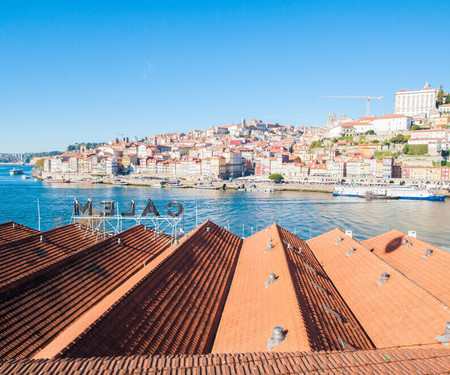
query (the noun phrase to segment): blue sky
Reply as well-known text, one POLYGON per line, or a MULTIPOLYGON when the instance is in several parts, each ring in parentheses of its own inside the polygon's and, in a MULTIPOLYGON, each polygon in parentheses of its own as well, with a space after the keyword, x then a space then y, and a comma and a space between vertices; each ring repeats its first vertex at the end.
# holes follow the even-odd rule
POLYGON ((433 86, 450 90, 448 26, 449 6, 444 2, 414 1, 173 1, 19 1, 0 0, 0 152, 15 152, 65 149, 66 145, 74 142, 111 140, 116 134, 142 137, 164 132, 206 128, 253 118, 290 125, 323 125, 327 114, 335 112, 355 118, 366 114, 364 100, 320 99, 320 95, 383 95, 384 99, 372 103, 371 112, 379 115, 393 112, 393 97, 396 90, 422 88, 426 80, 433 86))

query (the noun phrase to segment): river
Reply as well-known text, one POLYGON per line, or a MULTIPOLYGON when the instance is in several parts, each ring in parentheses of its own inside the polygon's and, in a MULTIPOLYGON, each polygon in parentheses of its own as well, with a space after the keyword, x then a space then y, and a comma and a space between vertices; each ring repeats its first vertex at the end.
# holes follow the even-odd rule
MULTIPOLYGON (((131 199, 136 202, 136 212, 140 213, 150 198, 162 215, 166 210, 166 205, 171 201, 179 201, 184 207, 184 231, 194 229, 197 218, 199 224, 207 219, 223 226, 229 226, 230 230, 240 236, 246 236, 272 223, 274 219, 280 225, 304 239, 308 239, 337 227, 352 230, 354 237, 360 240, 369 238, 395 228, 407 233, 408 230, 416 230, 418 238, 440 247, 450 249, 449 229, 450 225, 450 202, 415 201, 411 200, 369 201, 360 198, 346 197, 336 197, 326 193, 300 192, 277 192, 273 193, 185 189, 161 189, 145 187, 119 186, 98 184, 94 185, 85 185, 76 183, 64 184, 51 184, 9 175, 10 165, 0 165, 0 222, 13 221, 38 229, 38 199, 39 201, 41 230, 46 230, 71 222, 74 197, 84 204, 88 198, 93 199, 94 207, 99 207, 100 200, 112 200, 117 202, 119 212, 129 211, 131 199)), ((26 174, 31 174, 31 166, 21 166, 26 174)))

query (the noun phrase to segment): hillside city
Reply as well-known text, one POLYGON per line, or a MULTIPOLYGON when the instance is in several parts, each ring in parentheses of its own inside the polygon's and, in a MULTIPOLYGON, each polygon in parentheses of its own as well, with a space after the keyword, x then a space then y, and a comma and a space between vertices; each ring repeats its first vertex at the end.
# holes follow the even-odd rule
POLYGON ((421 90, 398 90, 394 97, 394 113, 380 116, 369 115, 355 119, 344 115, 328 115, 325 126, 289 126, 276 123, 268 123, 254 119, 223 126, 213 126, 205 130, 191 130, 185 133, 171 133, 159 134, 143 139, 117 138, 107 144, 78 144, 69 147, 66 153, 32 160, 40 169, 40 177, 45 178, 59 176, 88 178, 92 176, 106 176, 127 175, 157 178, 169 180, 184 179, 195 181, 225 180, 248 176, 258 179, 266 179, 271 175, 281 175, 284 181, 304 181, 310 179, 336 181, 344 178, 359 179, 400 179, 436 182, 440 184, 448 184, 450 177, 450 165, 448 161, 450 124, 450 96, 441 89, 433 89, 427 82, 421 90))

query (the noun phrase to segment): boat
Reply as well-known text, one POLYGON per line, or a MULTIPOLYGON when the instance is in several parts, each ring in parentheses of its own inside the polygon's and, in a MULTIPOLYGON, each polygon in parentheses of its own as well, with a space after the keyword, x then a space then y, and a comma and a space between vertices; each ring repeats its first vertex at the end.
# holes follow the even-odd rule
POLYGON ((11 176, 16 175, 20 175, 24 174, 23 170, 18 168, 14 168, 10 170, 10 174, 11 176))
POLYGON ((125 181, 117 180, 112 183, 115 185, 129 185, 129 183, 125 181))
MULTIPOLYGON (((417 187, 394 187, 378 188, 359 186, 339 186, 333 188, 333 195, 335 196, 366 197, 366 192, 371 192, 375 195, 384 195, 385 197, 398 197, 398 199, 424 200, 435 201, 444 201, 446 197, 445 195, 436 195, 431 191, 427 189, 421 189, 417 187)), ((390 198, 383 198, 388 199, 390 198)))
POLYGON ((195 185, 194 188, 197 189, 202 189, 215 190, 219 190, 220 188, 221 187, 217 187, 212 185, 195 185))
POLYGON ((168 184, 164 186, 167 188, 186 188, 187 186, 177 183, 168 183, 168 184))
POLYGON ((155 183, 151 185, 154 188, 161 188, 166 187, 164 186, 168 183, 165 181, 161 181, 156 183, 155 183))
POLYGON ((30 176, 28 175, 22 174, 21 177, 23 179, 30 179, 30 176))
POLYGON ((93 184, 96 183, 92 180, 82 180, 81 183, 84 184, 93 184))
POLYGON ((274 189, 270 188, 259 188, 254 185, 254 184, 247 188, 244 188, 244 191, 249 192, 262 192, 273 193, 274 191, 274 189))
POLYGON ((45 179, 47 180, 44 180, 44 182, 53 183, 70 183, 70 180, 66 179, 68 180, 60 179, 62 180, 45 179))

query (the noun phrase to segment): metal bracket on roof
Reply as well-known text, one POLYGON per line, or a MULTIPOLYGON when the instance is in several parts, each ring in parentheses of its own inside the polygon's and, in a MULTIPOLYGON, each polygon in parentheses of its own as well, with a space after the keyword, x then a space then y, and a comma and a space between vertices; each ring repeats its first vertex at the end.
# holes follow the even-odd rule
POLYGON ((327 295, 331 295, 330 294, 327 290, 323 288, 313 281, 311 279, 311 284, 318 289, 327 295))
POLYGON ((343 237, 339 236, 335 245, 337 245, 335 246, 339 245, 339 242, 340 244, 343 240, 343 237))
POLYGON ((401 246, 406 245, 408 242, 409 241, 405 238, 403 238, 401 242, 401 246))
POLYGON ((332 309, 328 307, 324 304, 322 304, 323 307, 325 311, 329 313, 331 315, 336 318, 343 323, 344 323, 344 318, 343 320, 342 316, 332 309))
POLYGON ((312 272, 316 275, 317 275, 317 274, 316 270, 307 264, 305 263, 302 264, 306 267, 304 268, 306 268, 312 272))
POLYGON ((356 348, 347 342, 340 338, 338 338, 338 341, 341 346, 344 350, 354 351, 357 350, 356 348))
POLYGON ((356 250, 354 247, 350 247, 348 254, 347 252, 346 255, 347 257, 351 256, 356 250))
POLYGON ((386 282, 390 277, 389 273, 383 272, 380 280, 377 281, 377 284, 380 286, 382 286, 384 282, 386 282))
POLYGON ((267 350, 271 350, 272 348, 280 343, 286 339, 286 333, 283 329, 282 327, 274 327, 273 333, 272 334, 272 338, 268 339, 267 348, 267 350))
POLYGON ((271 238, 269 238, 269 242, 267 244, 267 250, 264 252, 266 253, 270 251, 273 247, 272 243, 270 242, 271 240, 271 238))
POLYGON ((265 281, 265 288, 268 288, 270 284, 274 283, 277 279, 278 278, 275 273, 270 273, 269 275, 269 279, 266 283, 265 281))
POLYGON ((426 259, 433 254, 433 250, 429 248, 427 248, 426 253, 425 255, 422 255, 422 258, 426 259))
POLYGON ((450 341, 450 322, 448 322, 446 323, 446 327, 444 330, 444 334, 442 335, 438 335, 436 336, 437 340, 441 342, 442 344, 446 346, 449 345, 450 341))

